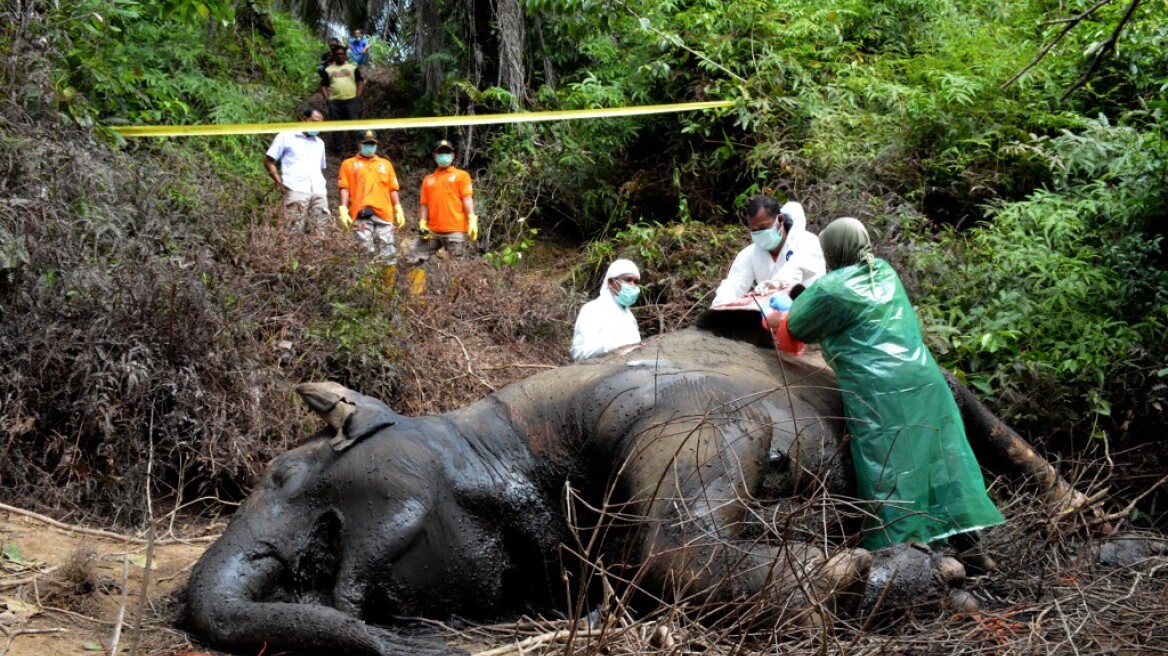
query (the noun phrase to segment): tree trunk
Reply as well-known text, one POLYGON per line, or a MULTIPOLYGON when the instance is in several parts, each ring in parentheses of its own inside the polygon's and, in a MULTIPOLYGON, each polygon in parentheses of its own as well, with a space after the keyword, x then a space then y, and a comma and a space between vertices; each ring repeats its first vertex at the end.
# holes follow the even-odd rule
POLYGON ((513 98, 513 110, 524 104, 526 97, 526 68, 524 62, 524 54, 526 50, 526 36, 523 12, 518 0, 495 0, 494 5, 496 23, 499 31, 499 61, 498 86, 507 89, 513 98))

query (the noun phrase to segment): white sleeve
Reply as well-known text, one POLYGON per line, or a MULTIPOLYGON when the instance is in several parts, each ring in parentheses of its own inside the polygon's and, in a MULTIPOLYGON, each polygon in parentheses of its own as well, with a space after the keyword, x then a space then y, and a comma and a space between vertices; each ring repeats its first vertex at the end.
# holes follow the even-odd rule
POLYGON ((604 327, 593 303, 589 302, 582 307, 575 324, 574 333, 571 349, 571 354, 575 362, 603 353, 604 349, 603 339, 604 327))
POLYGON ((284 133, 278 133, 265 154, 276 162, 280 161, 284 151, 284 133))
POLYGON ((791 258, 784 263, 767 282, 771 288, 777 291, 785 291, 797 284, 806 284, 823 275, 826 271, 826 266, 821 247, 817 236, 803 231, 798 243, 792 248, 791 258))
POLYGON ((755 282, 755 276, 749 255, 752 247, 748 246, 740 251, 734 260, 726 277, 718 286, 712 305, 717 305, 735 300, 744 296, 751 290, 755 282))

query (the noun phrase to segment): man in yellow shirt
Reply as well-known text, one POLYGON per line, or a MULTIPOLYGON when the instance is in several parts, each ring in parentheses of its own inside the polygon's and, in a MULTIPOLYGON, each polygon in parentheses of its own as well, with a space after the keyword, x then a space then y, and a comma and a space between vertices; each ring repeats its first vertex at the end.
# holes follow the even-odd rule
POLYGON ((476 242, 478 235, 478 218, 475 213, 472 182, 468 172, 452 166, 456 151, 450 142, 444 139, 437 142, 432 153, 438 168, 424 179, 421 187, 419 228, 422 234, 411 259, 415 263, 424 262, 444 246, 452 257, 462 257, 466 255, 466 241, 476 242))
MULTIPOLYGON (((347 50, 343 44, 339 43, 332 46, 332 61, 320 71, 321 85, 321 92, 327 103, 329 121, 361 119, 360 99, 363 94, 364 84, 360 68, 354 63, 348 61, 347 50)), ((356 149, 357 131, 333 132, 332 144, 333 150, 343 156, 352 154, 356 149)))
POLYGON ((339 170, 339 183, 340 198, 339 219, 343 226, 351 226, 356 236, 369 251, 389 264, 396 264, 396 249, 394 241, 395 225, 400 229, 406 222, 399 196, 399 184, 392 163, 387 159, 377 156, 377 134, 370 129, 361 133, 359 154, 343 161, 339 170))

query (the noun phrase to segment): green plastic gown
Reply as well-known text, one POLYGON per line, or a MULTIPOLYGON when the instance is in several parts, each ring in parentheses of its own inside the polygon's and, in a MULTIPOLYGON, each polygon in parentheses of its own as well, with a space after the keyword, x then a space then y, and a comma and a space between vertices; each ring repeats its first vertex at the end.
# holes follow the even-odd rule
POLYGON ((924 345, 916 315, 894 269, 878 258, 871 267, 865 262, 839 268, 820 278, 795 300, 788 316, 788 331, 799 340, 821 344, 825 359, 834 368, 843 396, 860 498, 876 503, 865 527, 864 547, 874 549, 911 541, 926 543, 1005 521, 988 497, 980 468, 969 445, 956 403, 928 348, 924 345))

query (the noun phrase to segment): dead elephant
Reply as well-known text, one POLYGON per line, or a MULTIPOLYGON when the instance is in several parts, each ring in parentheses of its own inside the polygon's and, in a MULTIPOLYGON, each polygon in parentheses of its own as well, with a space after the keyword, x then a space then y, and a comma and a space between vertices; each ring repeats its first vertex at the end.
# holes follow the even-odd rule
MULTIPOLYGON (((302 385, 299 393, 330 425, 309 442, 275 459, 224 534, 195 565, 188 587, 188 606, 194 631, 216 646, 234 649, 384 655, 445 650, 400 637, 381 627, 402 616, 483 618, 556 605, 564 599, 561 544, 590 544, 589 525, 602 533, 590 557, 627 572, 648 598, 699 603, 751 599, 759 622, 814 622, 864 596, 871 560, 866 551, 838 546, 829 554, 813 544, 843 544, 847 537, 828 526, 799 525, 782 505, 822 490, 846 495, 851 481, 839 396, 831 371, 816 357, 778 359, 772 350, 691 328, 655 339, 623 355, 550 370, 504 388, 465 408, 438 416, 411 418, 397 415, 382 403, 332 383, 302 385)), ((970 423, 970 440, 990 441, 992 449, 1024 448, 985 415, 970 423)))

